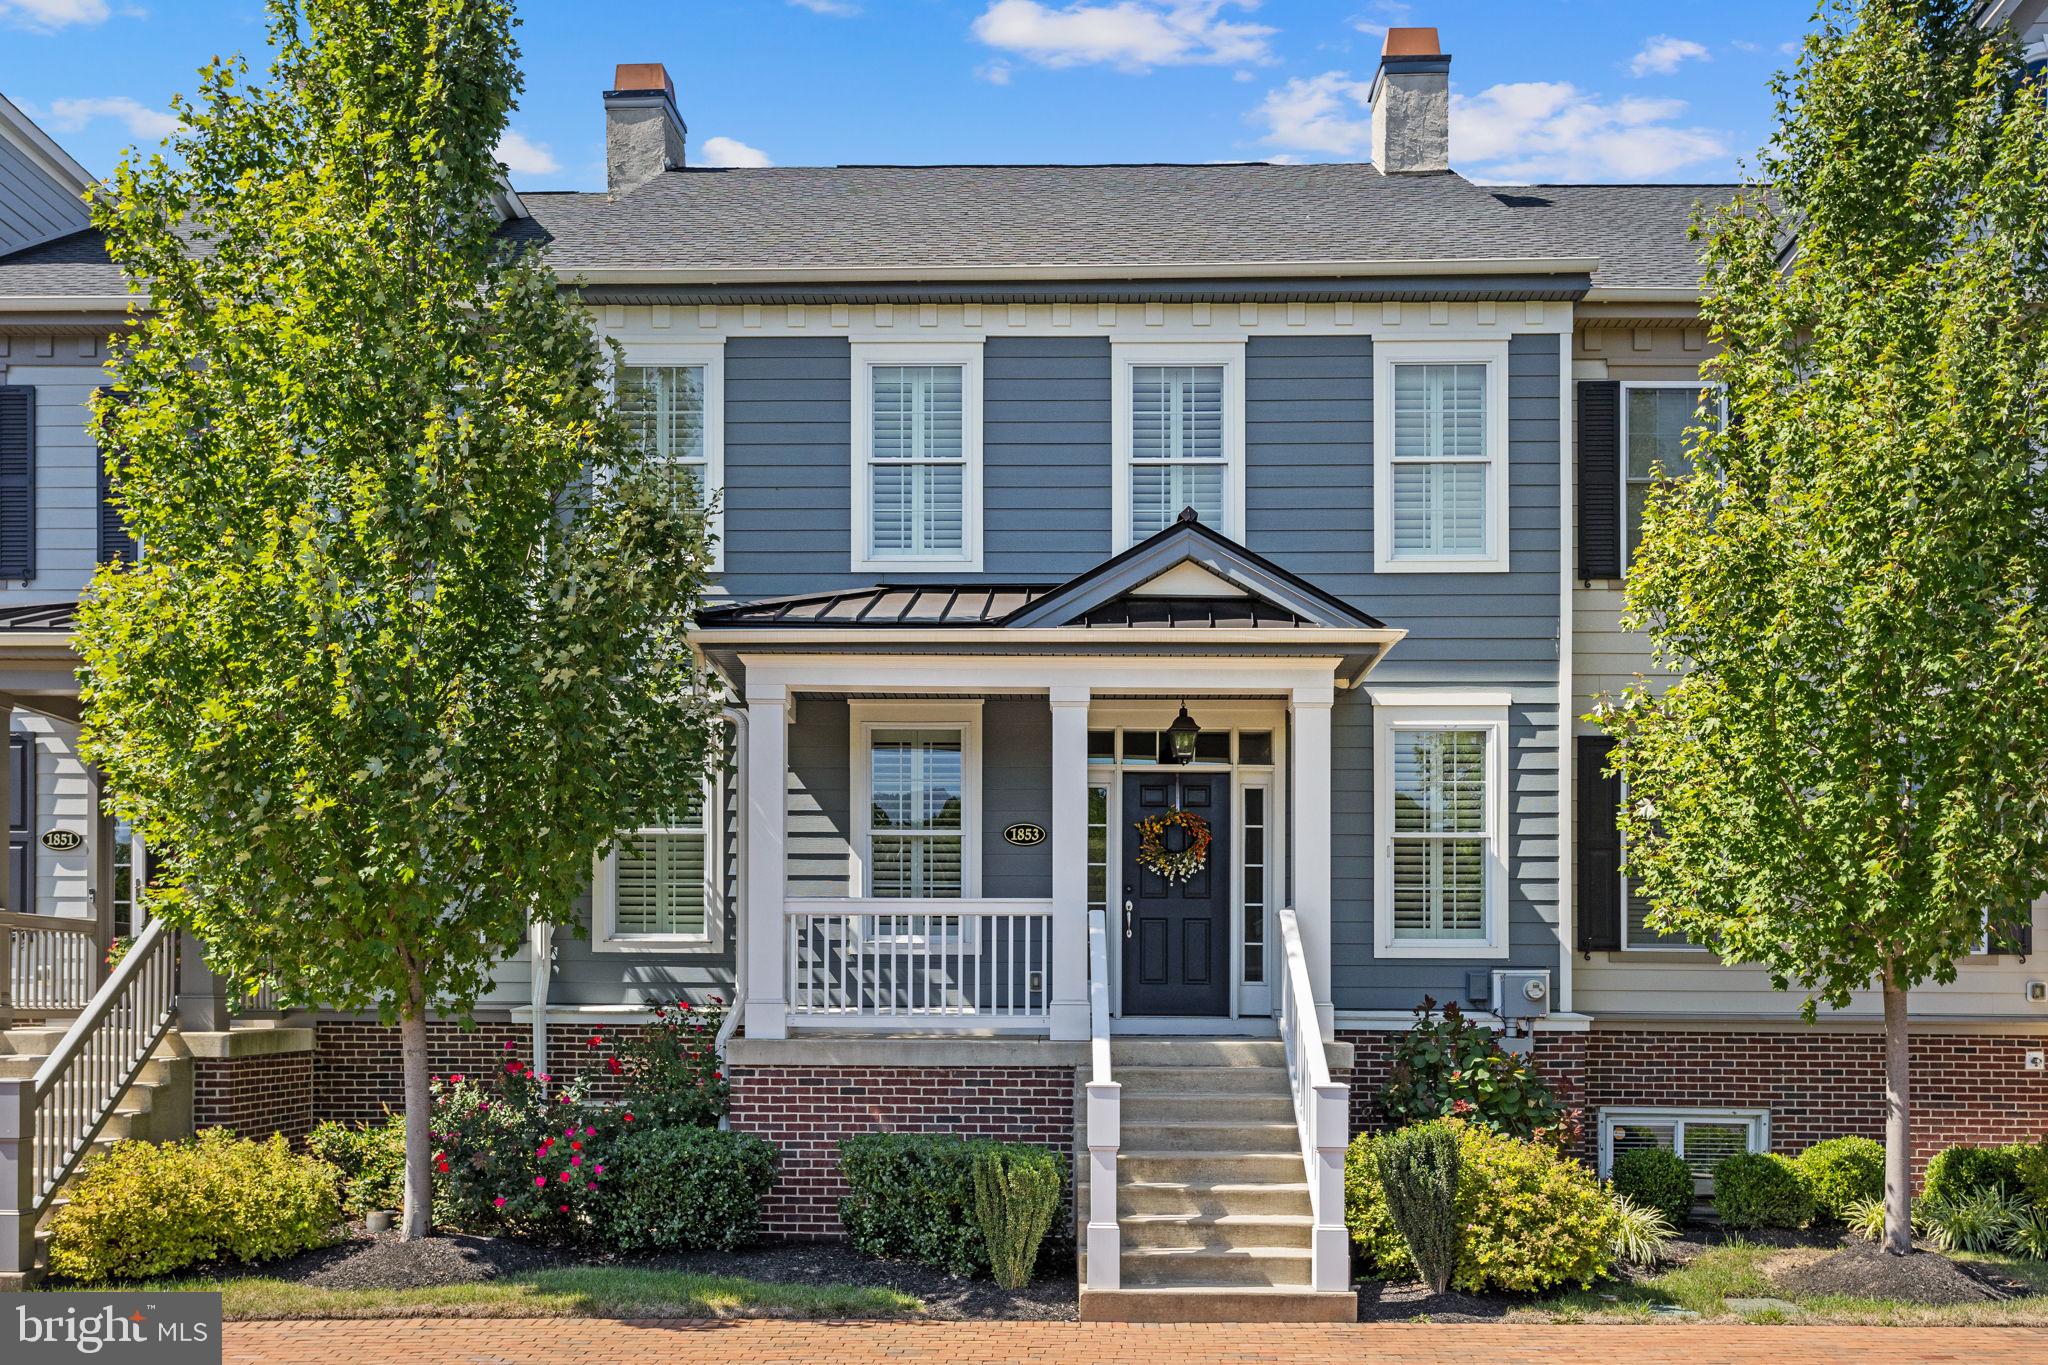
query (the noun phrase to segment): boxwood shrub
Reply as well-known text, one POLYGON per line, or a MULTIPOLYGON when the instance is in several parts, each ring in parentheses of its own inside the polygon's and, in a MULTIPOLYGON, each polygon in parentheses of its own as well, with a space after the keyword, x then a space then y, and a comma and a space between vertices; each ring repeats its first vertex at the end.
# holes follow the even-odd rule
POLYGON ((1641 1206, 1659 1211, 1678 1229, 1686 1222, 1696 1198, 1695 1181, 1684 1160, 1669 1150, 1653 1147, 1630 1149, 1614 1158, 1612 1182, 1615 1191, 1641 1206))
POLYGON ((1804 1228, 1814 1219, 1815 1207, 1813 1192, 1792 1160, 1773 1153, 1736 1153, 1723 1159, 1714 1167, 1714 1205, 1722 1223, 1729 1228, 1804 1228))
MULTIPOLYGON (((1472 1293, 1489 1289, 1532 1294, 1568 1284, 1586 1287, 1608 1270, 1614 1215, 1612 1201, 1588 1169, 1544 1143, 1519 1139, 1469 1124, 1457 1123, 1460 1158, 1455 1205, 1463 1235, 1452 1286, 1472 1293)), ((1395 1227, 1377 1174, 1374 1144, 1381 1139, 1369 1134, 1355 1138, 1346 1156, 1346 1216, 1354 1243, 1371 1271, 1383 1279, 1416 1274, 1405 1241, 1395 1227)))
MULTIPOLYGON (((987 1247, 976 1218, 973 1170, 977 1155, 988 1151, 1010 1153, 1031 1144, 1006 1144, 942 1134, 873 1133, 850 1136, 839 1143, 841 1172, 851 1191, 839 1203, 840 1218, 852 1246, 864 1254, 931 1265, 957 1275, 986 1275, 992 1272, 987 1247)), ((1059 1245, 1059 1238, 1047 1237, 1046 1246, 1059 1245)), ((1064 1176, 1065 1159, 1055 1152, 1064 1176)))
POLYGON ((1801 1152, 1793 1161, 1811 1190, 1817 1214, 1832 1221, 1845 1221, 1854 1205, 1882 1197, 1884 1185, 1884 1144, 1865 1137, 1842 1137, 1820 1141, 1801 1152))
POLYGON ((339 1220, 338 1171, 320 1160, 294 1154, 281 1134, 262 1142, 241 1139, 224 1129, 208 1129, 194 1139, 170 1143, 122 1142, 88 1164, 53 1222, 48 1264, 55 1276, 89 1282, 157 1276, 208 1262, 262 1262, 331 1243, 339 1220))
POLYGON ((344 1212, 356 1217, 375 1210, 399 1210, 403 1200, 404 1148, 403 1116, 394 1115, 379 1125, 353 1125, 327 1119, 315 1125, 307 1139, 308 1152, 336 1168, 341 1175, 341 1201, 344 1212))
POLYGON ((1930 1203, 1955 1204, 1977 1194, 1996 1193, 2019 1195, 2026 1193, 2025 1145, 1985 1148, 1964 1145, 1952 1146, 1935 1155, 1925 1168, 1923 1195, 1930 1203))
POLYGON ((776 1151, 770 1143, 751 1135, 674 1123, 629 1125, 614 1144, 603 1197, 592 1206, 598 1235, 615 1249, 737 1249, 759 1237, 761 1201, 775 1181, 776 1151))

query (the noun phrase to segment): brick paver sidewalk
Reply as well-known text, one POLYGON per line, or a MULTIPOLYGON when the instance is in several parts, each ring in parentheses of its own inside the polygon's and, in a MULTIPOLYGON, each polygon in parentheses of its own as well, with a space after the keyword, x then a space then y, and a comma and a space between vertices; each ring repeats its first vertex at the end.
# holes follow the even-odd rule
POLYGON ((2039 1365, 2048 1360, 2048 1328, 1893 1328, 1669 1325, 1643 1326, 1370 1325, 1366 1326, 1171 1326, 1002 1322, 948 1323, 685 1322, 624 1322, 584 1319, 407 1319, 403 1320, 229 1323, 225 1359, 228 1365, 611 1365, 640 1361, 742 1362, 746 1365, 896 1365, 900 1362, 1057 1362, 1062 1365, 1239 1365, 1253 1363, 1381 1365, 1785 1365, 1794 1362, 1901 1365, 1905 1362, 1955 1362, 1959 1365, 2039 1365))

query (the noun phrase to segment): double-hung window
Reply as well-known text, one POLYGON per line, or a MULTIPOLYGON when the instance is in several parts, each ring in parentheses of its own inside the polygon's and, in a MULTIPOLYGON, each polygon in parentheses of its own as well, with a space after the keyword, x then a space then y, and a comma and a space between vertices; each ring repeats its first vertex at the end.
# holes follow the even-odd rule
MULTIPOLYGON (((1631 561, 1642 532, 1643 518, 1650 487, 1659 478, 1677 478, 1690 473, 1693 466, 1686 432, 1699 424, 1703 390, 1697 381, 1622 384, 1623 506, 1623 565, 1631 561)), ((1704 418, 1710 423, 1719 421, 1719 399, 1711 398, 1704 418)))
POLYGON ((1376 772, 1374 809, 1377 849, 1375 884, 1376 952, 1381 956, 1502 957, 1507 951, 1505 906, 1508 874, 1506 851, 1505 750, 1508 700, 1502 693, 1435 694, 1422 690, 1374 689, 1376 772))
POLYGON ((1203 524, 1226 535, 1241 535, 1243 496, 1243 347, 1162 343, 1126 343, 1115 347, 1116 537, 1121 548, 1169 528, 1185 509, 1192 508, 1203 524))
POLYGON ((709 783, 680 810, 662 820, 620 834, 613 849, 599 860, 593 890, 599 927, 594 946, 603 951, 716 949, 722 920, 715 838, 716 785, 709 783))
POLYGON ((1508 567, 1506 539, 1507 463, 1506 344, 1384 343, 1376 348, 1375 427, 1375 568, 1383 572, 1500 571, 1508 567))
POLYGON ((979 568, 981 553, 980 346, 873 343, 856 347, 854 420, 856 457, 853 537, 856 569, 915 566, 979 568))
POLYGON ((854 786, 857 805, 856 853, 861 866, 858 894, 878 899, 953 900, 978 897, 979 752, 978 707, 868 702, 854 704, 854 786))
POLYGON ((616 378, 618 408, 642 451, 660 468, 689 481, 697 497, 713 506, 714 569, 722 567, 722 509, 719 505, 723 481, 723 351, 718 345, 693 343, 656 343, 628 346, 616 378))

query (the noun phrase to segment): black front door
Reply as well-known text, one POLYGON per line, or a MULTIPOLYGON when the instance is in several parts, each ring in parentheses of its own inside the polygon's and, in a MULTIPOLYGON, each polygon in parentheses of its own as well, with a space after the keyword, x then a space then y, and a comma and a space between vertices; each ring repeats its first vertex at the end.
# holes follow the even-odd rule
MULTIPOLYGON (((1223 1016, 1229 1013, 1230 901, 1229 849, 1231 777, 1227 774, 1162 773, 1127 774, 1123 794, 1123 1016, 1223 1016), (1139 821, 1177 806, 1207 822, 1212 840, 1203 868, 1184 881, 1173 882, 1139 865, 1139 821)), ((1171 829, 1165 846, 1172 851, 1186 846, 1185 830, 1171 829)))

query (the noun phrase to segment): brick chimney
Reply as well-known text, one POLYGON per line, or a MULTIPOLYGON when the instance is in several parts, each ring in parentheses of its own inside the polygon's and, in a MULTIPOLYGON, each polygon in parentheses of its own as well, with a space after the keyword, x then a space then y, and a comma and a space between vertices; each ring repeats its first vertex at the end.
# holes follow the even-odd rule
POLYGON ((616 66, 614 88, 604 93, 608 189, 613 195, 635 189, 667 170, 684 167, 687 128, 677 109, 673 85, 662 63, 629 63, 616 66))
POLYGON ((1450 56, 1441 52, 1436 28, 1389 28, 1380 62, 1371 85, 1369 97, 1373 115, 1373 161, 1384 175, 1449 170, 1448 83, 1450 56))

